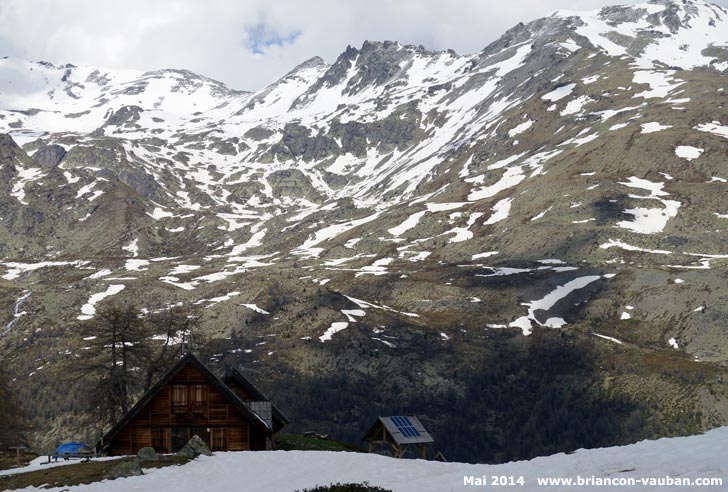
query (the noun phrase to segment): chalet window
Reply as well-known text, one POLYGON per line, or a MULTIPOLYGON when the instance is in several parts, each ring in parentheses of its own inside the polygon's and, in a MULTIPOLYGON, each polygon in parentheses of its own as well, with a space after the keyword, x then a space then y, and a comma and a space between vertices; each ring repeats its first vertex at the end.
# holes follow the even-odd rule
POLYGON ((191 385, 191 403, 194 405, 207 405, 207 389, 206 385, 199 384, 191 385))
POLYGON ((207 385, 194 384, 190 386, 190 406, 193 413, 198 416, 204 416, 207 412, 207 385))
POLYGON ((187 385, 172 385, 172 408, 173 412, 186 411, 187 403, 187 385))

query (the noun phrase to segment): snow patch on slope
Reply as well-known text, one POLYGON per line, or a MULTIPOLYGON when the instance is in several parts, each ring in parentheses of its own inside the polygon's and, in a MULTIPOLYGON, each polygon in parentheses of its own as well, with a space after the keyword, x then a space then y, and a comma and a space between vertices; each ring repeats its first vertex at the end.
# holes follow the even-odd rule
POLYGON ((82 306, 81 311, 83 313, 76 318, 80 320, 87 320, 93 318, 96 313, 96 304, 97 304, 106 298, 117 294, 126 288, 124 284, 110 284, 106 290, 106 291, 94 294, 90 297, 86 304, 82 306))

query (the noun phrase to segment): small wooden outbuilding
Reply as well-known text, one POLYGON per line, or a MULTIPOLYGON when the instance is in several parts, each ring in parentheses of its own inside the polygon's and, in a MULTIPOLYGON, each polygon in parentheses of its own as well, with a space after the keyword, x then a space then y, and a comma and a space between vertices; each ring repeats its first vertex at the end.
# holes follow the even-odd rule
POLYGON ((410 445, 415 445, 422 459, 426 459, 426 445, 435 441, 416 416, 388 416, 386 417, 379 417, 366 434, 362 440, 368 442, 368 448, 370 453, 374 452, 380 445, 387 445, 393 457, 402 459, 410 445))
POLYGON ((96 446, 105 455, 121 455, 136 454, 141 448, 150 446, 160 453, 176 452, 184 446, 194 434, 204 440, 213 451, 265 450, 271 448, 273 435, 288 423, 287 419, 268 401, 246 380, 249 390, 244 399, 219 379, 192 354, 188 353, 173 367, 141 399, 102 439, 96 446))

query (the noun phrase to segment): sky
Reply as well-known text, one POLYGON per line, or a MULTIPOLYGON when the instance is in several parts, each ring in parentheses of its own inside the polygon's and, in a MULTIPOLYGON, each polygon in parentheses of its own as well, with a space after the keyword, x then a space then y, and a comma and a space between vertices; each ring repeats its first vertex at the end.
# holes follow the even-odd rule
MULTIPOLYGON (((462 55, 479 51, 513 25, 545 16, 559 9, 592 10, 611 4, 637 3, 629 0, 522 0, 507 2, 499 0, 125 0, 0 0, 0 55, 53 63, 147 70, 168 68, 187 69, 223 82, 237 90, 257 90, 278 79, 300 63, 314 56, 320 56, 331 64, 348 45, 360 47, 364 40, 392 40, 436 50, 453 49, 462 55)), ((712 0, 727 8, 728 0, 712 0)))

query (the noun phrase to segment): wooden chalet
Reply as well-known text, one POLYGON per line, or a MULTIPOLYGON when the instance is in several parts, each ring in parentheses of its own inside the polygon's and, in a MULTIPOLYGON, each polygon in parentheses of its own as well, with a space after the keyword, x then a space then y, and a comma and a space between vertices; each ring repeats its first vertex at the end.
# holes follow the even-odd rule
POLYGON ((123 455, 136 454, 141 448, 150 446, 160 453, 176 452, 186 444, 193 435, 197 435, 204 440, 213 451, 265 450, 272 447, 274 434, 289 422, 269 401, 262 401, 263 395, 236 370, 235 380, 244 380, 245 384, 238 383, 245 391, 237 390, 240 396, 218 378, 192 354, 188 353, 173 367, 141 399, 98 443, 97 448, 106 455, 123 455))
POLYGON ((388 447, 393 457, 402 459, 410 445, 415 446, 421 458, 426 460, 426 445, 435 441, 416 416, 389 416, 387 417, 379 417, 366 434, 362 440, 368 442, 370 454, 383 445, 388 447))

